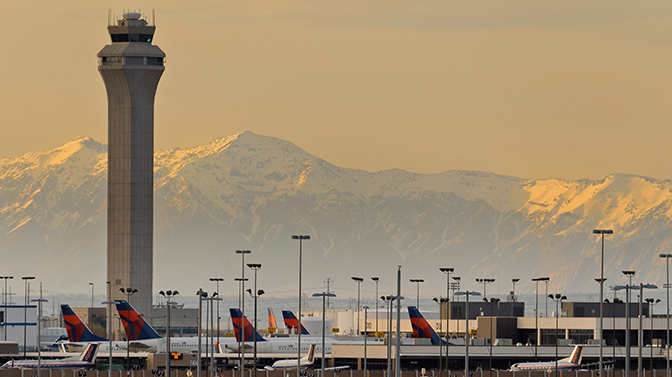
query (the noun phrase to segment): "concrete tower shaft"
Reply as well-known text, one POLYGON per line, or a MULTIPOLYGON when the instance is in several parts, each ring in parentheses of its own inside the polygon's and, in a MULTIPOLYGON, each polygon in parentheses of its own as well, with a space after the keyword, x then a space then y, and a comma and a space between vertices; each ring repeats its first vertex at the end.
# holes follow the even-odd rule
MULTIPOLYGON (((156 90, 164 68, 165 55, 159 47, 152 45, 155 27, 151 26, 136 13, 125 13, 123 18, 108 27, 112 42, 98 53, 99 62, 98 69, 105 84, 108 100, 108 171, 107 258, 108 300, 126 299, 120 288, 138 289, 130 298, 132 305, 143 315, 149 315, 152 305, 153 281, 153 169, 154 103, 156 90)), ((109 324, 116 335, 119 328, 118 321, 110 320, 109 324)))

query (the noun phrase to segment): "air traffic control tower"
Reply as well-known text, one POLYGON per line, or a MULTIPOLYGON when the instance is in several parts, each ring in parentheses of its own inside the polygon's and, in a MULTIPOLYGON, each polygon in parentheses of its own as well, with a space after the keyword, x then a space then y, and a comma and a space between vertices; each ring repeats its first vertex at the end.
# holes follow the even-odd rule
MULTIPOLYGON (((158 46, 152 45, 155 29, 139 13, 127 12, 121 19, 108 21, 108 30, 112 42, 98 53, 98 68, 106 87, 108 102, 108 181, 107 210, 107 261, 108 301, 126 299, 130 296, 119 289, 137 291, 129 297, 130 302, 141 315, 149 316, 152 305, 153 281, 153 163, 154 141, 154 103, 157 86, 164 71, 165 54, 158 46)), ((119 322, 113 320, 108 322, 115 332, 119 330, 119 322)))

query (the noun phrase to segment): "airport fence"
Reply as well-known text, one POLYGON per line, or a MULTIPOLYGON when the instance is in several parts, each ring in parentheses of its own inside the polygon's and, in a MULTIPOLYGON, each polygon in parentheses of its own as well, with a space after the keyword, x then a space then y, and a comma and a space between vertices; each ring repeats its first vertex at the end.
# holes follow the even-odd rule
MULTIPOLYGON (((39 376, 36 370, 7 369, 0 371, 0 377, 165 377, 163 374, 145 370, 119 371, 92 371, 61 369, 43 369, 39 376)), ((593 370, 562 371, 556 374, 554 370, 546 371, 486 371, 477 370, 469 373, 469 377, 599 377, 599 371, 593 370)), ((365 376, 363 370, 329 370, 322 376, 320 369, 303 371, 300 377, 386 377, 386 372, 377 370, 371 371, 365 376)), ((418 371, 403 371, 400 377, 464 377, 464 371, 453 371, 441 373, 437 371, 418 371)), ((296 371, 264 371, 245 370, 245 377, 296 377, 296 371)), ((171 377, 198 377, 195 370, 171 370, 171 377)), ((660 370, 644 370, 643 377, 666 377, 666 369, 660 370)), ((215 372, 214 377, 241 377, 240 372, 233 370, 215 372)), ((624 370, 607 370, 604 377, 626 377, 624 370)), ((637 370, 631 370, 629 377, 639 377, 637 370)), ((203 371, 201 377, 213 377, 211 373, 203 371)))

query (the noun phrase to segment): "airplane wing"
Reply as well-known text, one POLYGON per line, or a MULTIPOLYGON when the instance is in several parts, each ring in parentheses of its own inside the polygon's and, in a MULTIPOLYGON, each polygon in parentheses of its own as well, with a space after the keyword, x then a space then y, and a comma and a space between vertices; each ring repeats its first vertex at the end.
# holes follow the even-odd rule
MULTIPOLYGON (((325 371, 335 370, 336 371, 345 369, 349 369, 351 367, 349 366, 340 366, 336 367, 331 367, 325 368, 325 371)), ((314 368, 316 369, 320 369, 321 371, 321 368, 314 368)))

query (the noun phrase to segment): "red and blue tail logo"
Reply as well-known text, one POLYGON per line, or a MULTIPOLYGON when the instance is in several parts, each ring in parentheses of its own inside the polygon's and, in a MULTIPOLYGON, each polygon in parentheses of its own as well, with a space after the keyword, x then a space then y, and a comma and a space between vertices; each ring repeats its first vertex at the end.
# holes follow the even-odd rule
MULTIPOLYGON (((287 310, 283 310, 282 313, 284 321, 285 324, 288 330, 292 330, 296 333, 299 325, 299 322, 297 318, 293 313, 292 311, 287 310)), ((304 335, 309 335, 309 333, 302 324, 301 327, 301 334, 304 335)))
POLYGON ((256 339, 258 341, 267 341, 262 337, 261 337, 251 324, 247 318, 244 318, 242 313, 239 309, 235 308, 230 308, 230 312, 236 338, 238 342, 242 342, 241 333, 241 328, 243 328, 243 320, 244 322, 244 332, 245 342, 252 342, 256 339))
POLYGON ((161 338, 149 324, 145 322, 143 318, 137 312, 126 300, 119 300, 116 304, 117 309, 124 326, 126 334, 129 340, 143 340, 161 338))
POLYGON ((107 339, 96 336, 90 330, 81 320, 73 310, 67 305, 61 305, 64 321, 68 335, 68 340, 71 342, 84 342, 103 341, 107 341, 107 339))
POLYGON ((434 330, 431 326, 426 320, 415 306, 409 306, 408 309, 413 331, 413 335, 415 339, 426 338, 431 339, 432 345, 446 344, 445 340, 439 338, 438 334, 434 330))

